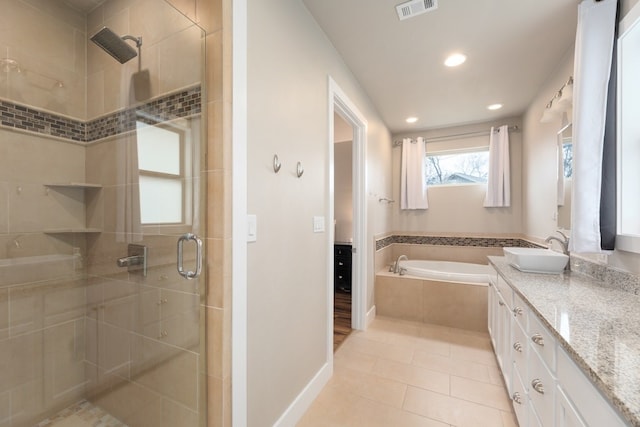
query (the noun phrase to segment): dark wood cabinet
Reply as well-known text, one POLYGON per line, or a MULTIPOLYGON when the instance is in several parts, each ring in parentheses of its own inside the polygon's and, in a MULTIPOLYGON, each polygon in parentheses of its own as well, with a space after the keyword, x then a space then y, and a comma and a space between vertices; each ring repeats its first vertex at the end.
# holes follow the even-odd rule
POLYGON ((347 292, 351 292, 352 272, 352 245, 348 244, 334 244, 334 286, 335 290, 341 290, 347 292))

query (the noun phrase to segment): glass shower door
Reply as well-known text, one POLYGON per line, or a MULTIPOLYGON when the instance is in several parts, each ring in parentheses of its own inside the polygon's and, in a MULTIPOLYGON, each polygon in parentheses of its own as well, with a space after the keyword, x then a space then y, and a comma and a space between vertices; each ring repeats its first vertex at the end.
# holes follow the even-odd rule
POLYGON ((206 247, 204 220, 206 189, 202 177, 205 162, 204 101, 204 31, 164 0, 33 2, 25 0, 0 0, 0 203, 0 427, 64 424, 90 425, 100 419, 109 425, 150 426, 205 426, 206 414, 205 351, 203 302, 206 270, 201 268, 206 247), (109 49, 92 42, 91 38, 106 27, 116 38, 109 49), (128 61, 119 54, 130 46, 128 61))

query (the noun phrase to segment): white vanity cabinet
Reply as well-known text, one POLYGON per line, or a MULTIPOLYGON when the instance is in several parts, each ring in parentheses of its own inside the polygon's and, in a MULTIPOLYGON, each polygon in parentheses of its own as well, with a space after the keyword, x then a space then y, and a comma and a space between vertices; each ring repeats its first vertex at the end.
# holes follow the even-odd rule
POLYGON ((628 425, 601 394, 561 346, 556 338, 519 294, 513 290, 499 274, 497 278, 490 286, 489 299, 489 330, 497 359, 513 404, 514 410, 520 427, 622 427, 628 425))
POLYGON ((511 376, 512 368, 511 343, 512 291, 510 287, 506 284, 502 278, 498 276, 496 282, 490 283, 489 302, 489 328, 491 339, 497 359, 500 368, 508 391, 511 396, 512 385, 511 376), (505 284, 506 288, 500 289, 505 284))

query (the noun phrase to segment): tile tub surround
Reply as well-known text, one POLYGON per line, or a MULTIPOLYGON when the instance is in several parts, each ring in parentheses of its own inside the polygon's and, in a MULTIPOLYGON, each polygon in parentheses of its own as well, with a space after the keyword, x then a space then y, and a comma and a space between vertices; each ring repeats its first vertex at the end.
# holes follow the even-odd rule
POLYGON ((560 344, 600 391, 620 412, 632 426, 640 426, 640 349, 640 314, 637 309, 640 304, 640 297, 636 294, 577 272, 554 275, 523 273, 508 265, 504 257, 489 257, 490 261, 516 293, 520 295, 540 320, 554 335, 560 344))
POLYGON ((375 288, 375 299, 376 313, 382 316, 443 326, 478 332, 487 332, 487 309, 488 287, 483 285, 431 280, 407 275, 402 277, 386 271, 381 271, 376 275, 375 288))

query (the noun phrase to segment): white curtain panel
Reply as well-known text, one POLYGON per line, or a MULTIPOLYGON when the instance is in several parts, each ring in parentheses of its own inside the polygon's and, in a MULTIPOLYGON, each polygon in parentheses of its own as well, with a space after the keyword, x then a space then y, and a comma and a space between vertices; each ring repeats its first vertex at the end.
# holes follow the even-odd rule
POLYGON ((490 133, 489 154, 489 173, 487 183, 487 191, 484 203, 484 207, 510 207, 510 165, 509 144, 508 125, 500 126, 498 133, 492 126, 490 133))
POLYGON ((601 253, 600 218, 600 205, 602 162, 607 98, 613 48, 617 0, 585 0, 579 4, 574 66, 574 104, 573 113, 574 175, 572 191, 573 203, 572 207, 570 251, 580 253, 601 253))
POLYGON ((403 138, 402 149, 401 182, 401 209, 405 210, 428 209, 426 174, 426 150, 424 138, 418 137, 414 143, 408 138, 403 138))

